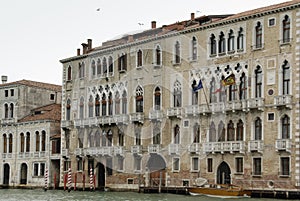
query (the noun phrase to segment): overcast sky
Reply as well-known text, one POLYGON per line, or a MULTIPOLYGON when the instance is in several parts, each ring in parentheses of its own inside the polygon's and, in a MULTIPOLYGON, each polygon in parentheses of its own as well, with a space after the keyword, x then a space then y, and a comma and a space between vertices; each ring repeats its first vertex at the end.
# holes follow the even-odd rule
POLYGON ((102 45, 101 43, 122 34, 138 30, 150 29, 152 20, 157 21, 157 27, 179 21, 190 19, 190 13, 195 13, 196 17, 203 15, 218 14, 233 14, 248 10, 283 2, 286 0, 211 0, 207 1, 201 0, 153 0, 149 1, 139 0, 34 0, 0 0, 0 68, 0 75, 7 75, 10 82, 24 79, 58 84, 62 84, 62 64, 58 61, 76 55, 76 49, 81 47, 81 43, 86 42, 88 38, 93 39, 93 47, 102 45), (100 7, 100 11, 96 10, 100 7), (141 23, 145 25, 139 25, 141 23))

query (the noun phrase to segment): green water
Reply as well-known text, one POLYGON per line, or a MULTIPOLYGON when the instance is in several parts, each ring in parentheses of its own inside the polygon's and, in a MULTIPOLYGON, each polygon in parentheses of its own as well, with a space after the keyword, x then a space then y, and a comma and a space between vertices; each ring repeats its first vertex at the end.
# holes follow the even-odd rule
MULTIPOLYGON (((212 198, 204 196, 174 195, 176 194, 147 194, 131 192, 103 192, 97 191, 93 192, 85 191, 86 192, 78 191, 73 191, 69 192, 61 190, 50 190, 46 191, 40 190, 31 190, 9 189, 0 189, 0 201, 57 201, 95 201, 93 200, 102 201, 170 201, 210 201, 225 200, 218 198, 212 198)), ((239 201, 247 201, 251 200, 258 201, 279 201, 279 199, 268 199, 246 198, 240 198, 239 201)), ((236 199, 224 199, 227 200, 238 200, 236 199)))

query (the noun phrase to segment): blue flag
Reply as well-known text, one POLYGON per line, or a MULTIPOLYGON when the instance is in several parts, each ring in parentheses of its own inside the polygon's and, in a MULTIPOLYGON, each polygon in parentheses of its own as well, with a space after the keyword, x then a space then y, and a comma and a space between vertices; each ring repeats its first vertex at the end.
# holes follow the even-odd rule
POLYGON ((196 87, 194 84, 193 89, 194 93, 195 92, 201 89, 202 88, 203 88, 202 82, 200 78, 198 85, 196 87))

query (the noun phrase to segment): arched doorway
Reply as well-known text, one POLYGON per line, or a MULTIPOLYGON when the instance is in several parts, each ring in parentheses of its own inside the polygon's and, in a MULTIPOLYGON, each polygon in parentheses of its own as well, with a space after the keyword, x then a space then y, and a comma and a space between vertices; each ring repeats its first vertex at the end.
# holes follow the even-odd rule
POLYGON ((147 167, 150 174, 150 185, 153 186, 158 186, 161 179, 161 185, 164 186, 165 184, 165 179, 166 165, 165 161, 160 155, 156 154, 151 154, 149 159, 147 163, 147 167))
POLYGON ((28 169, 27 164, 23 163, 21 165, 21 171, 20 184, 25 184, 26 186, 27 182, 27 175, 28 169))
POLYGON ((98 173, 98 186, 99 190, 104 190, 105 186, 105 167, 103 163, 99 162, 98 164, 97 162, 98 171, 97 169, 98 173))
POLYGON ((217 170, 217 183, 220 184, 231 184, 231 172, 230 168, 227 163, 223 161, 219 166, 217 170))
POLYGON ((10 168, 9 164, 5 163, 7 164, 4 164, 3 180, 3 185, 9 185, 10 173, 10 168))

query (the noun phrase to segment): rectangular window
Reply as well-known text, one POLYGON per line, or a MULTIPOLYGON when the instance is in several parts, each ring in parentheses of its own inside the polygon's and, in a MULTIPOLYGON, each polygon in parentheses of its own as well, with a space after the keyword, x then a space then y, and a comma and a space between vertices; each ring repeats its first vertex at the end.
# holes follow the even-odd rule
POLYGON ((281 157, 280 160, 280 166, 281 164, 280 171, 280 176, 289 176, 290 174, 290 158, 288 157, 281 157))
POLYGON ((124 158, 123 157, 119 157, 118 160, 118 171, 124 171, 124 158))
POLYGON ((5 97, 8 97, 8 90, 5 90, 5 97))
POLYGON ((107 176, 109 176, 113 175, 113 168, 112 170, 113 166, 112 158, 107 158, 106 161, 106 170, 107 176))
POLYGON ((39 164, 38 163, 34 163, 34 171, 33 176, 38 176, 39 164))
POLYGON ((50 100, 53 100, 51 101, 55 100, 55 94, 50 94, 50 100))
POLYGON ((82 158, 77 158, 77 171, 82 171, 83 169, 83 162, 82 158))
POLYGON ((14 89, 11 89, 10 92, 11 92, 11 96, 14 96, 14 89))
POLYGON ((239 157, 235 158, 236 173, 243 173, 243 158, 242 157, 239 157))
POLYGON ((253 176, 261 176, 262 174, 262 169, 261 158, 254 158, 253 161, 253 176))
POLYGON ((173 171, 179 171, 180 169, 180 159, 178 158, 173 158, 173 171))
POLYGON ((40 163, 40 176, 44 176, 45 174, 45 163, 40 163))
POLYGON ((192 171, 199 171, 199 158, 197 157, 193 157, 192 160, 192 171))
POLYGON ((208 158, 207 161, 207 172, 213 172, 213 159, 212 158, 208 158))
POLYGON ((271 20, 270 18, 268 22, 270 23, 268 23, 269 27, 275 26, 275 21, 276 23, 275 18, 271 18, 271 20))
POLYGON ((268 121, 274 121, 275 119, 275 114, 273 113, 268 113, 268 121))
POLYGON ((64 161, 64 166, 63 170, 66 171, 68 171, 69 168, 71 168, 71 162, 69 161, 64 161))
POLYGON ((135 157, 134 159, 134 163, 135 171, 141 171, 141 158, 139 157, 135 157))

